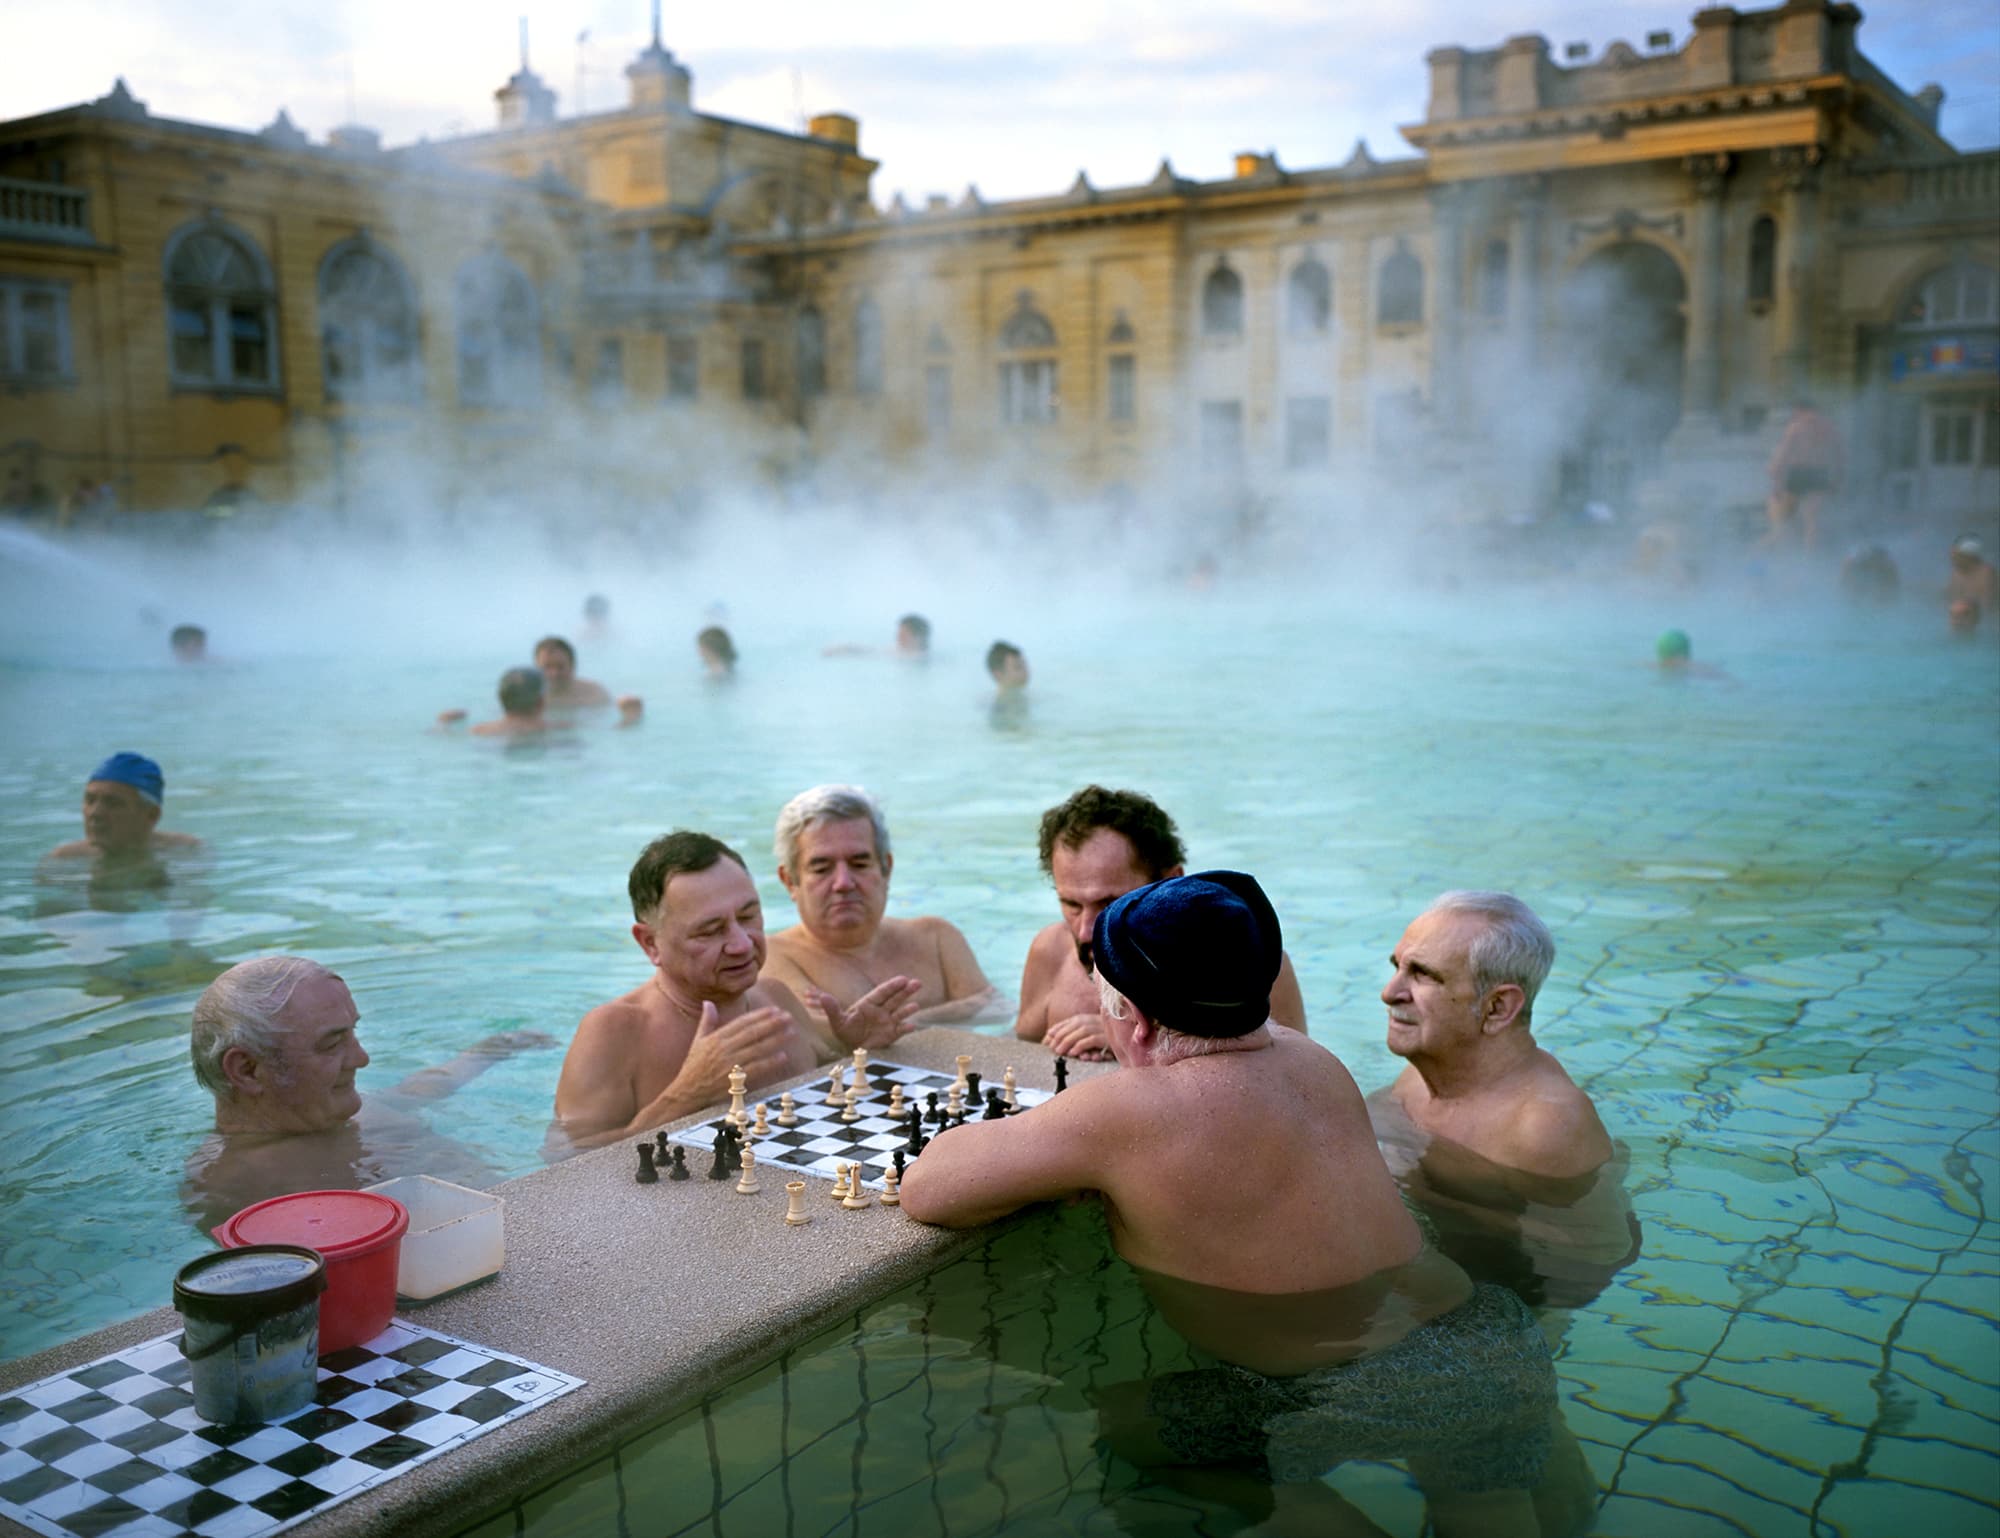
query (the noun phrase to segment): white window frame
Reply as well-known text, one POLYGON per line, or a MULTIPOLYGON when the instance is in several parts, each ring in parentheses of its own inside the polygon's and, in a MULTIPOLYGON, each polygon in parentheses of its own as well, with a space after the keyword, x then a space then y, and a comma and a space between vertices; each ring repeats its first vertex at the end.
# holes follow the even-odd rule
POLYGON ((173 388, 222 395, 278 395, 283 392, 277 288, 269 262, 258 243, 244 231, 222 219, 211 217, 185 223, 170 236, 164 249, 161 270, 165 293, 169 382, 173 388), (183 245, 203 235, 213 235, 236 247, 248 259, 257 287, 231 291, 201 288, 177 283, 172 274, 183 245), (173 325, 178 296, 188 292, 199 293, 207 313, 212 371, 208 376, 182 373, 177 365, 173 325), (239 377, 235 372, 231 331, 231 310, 251 304, 259 309, 265 333, 267 372, 262 378, 239 377))
POLYGON ((0 342, 4 342, 5 353, 0 358, 0 378, 10 385, 59 385, 75 383, 70 323, 69 284, 63 281, 0 276, 0 342), (54 300, 57 355, 57 366, 54 372, 28 369, 26 361, 26 339, 23 321, 24 300, 30 296, 47 296, 54 300))

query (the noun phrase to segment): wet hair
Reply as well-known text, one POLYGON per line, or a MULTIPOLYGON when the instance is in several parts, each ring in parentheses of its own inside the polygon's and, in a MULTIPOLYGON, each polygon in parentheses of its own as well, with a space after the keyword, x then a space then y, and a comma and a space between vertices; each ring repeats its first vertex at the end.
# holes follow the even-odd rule
POLYGON ((207 632, 201 627, 190 624, 182 624, 174 627, 170 634, 170 645, 174 650, 179 651, 184 649, 205 647, 207 632))
POLYGON ((986 655, 985 664, 989 674, 997 678, 1004 663, 1010 657, 1019 660, 1024 660, 1021 650, 1009 642, 1002 640, 996 640, 989 649, 986 655))
POLYGON ((531 654, 538 657, 542 650, 555 647, 565 654, 572 666, 577 662, 575 648, 563 637, 551 635, 543 638, 537 642, 531 654))
POLYGON ((1423 915, 1468 915, 1482 921, 1481 929, 1468 947, 1466 957, 1476 991, 1482 997, 1495 986, 1510 983, 1520 987, 1526 995, 1519 1019, 1524 1026, 1532 1022, 1532 1004, 1553 963, 1557 949, 1549 929, 1527 905, 1510 894, 1491 891, 1460 890, 1444 893, 1432 902, 1423 915))
POLYGON ((737 660, 737 653, 728 631, 719 625, 711 625, 700 631, 696 637, 697 645, 733 668, 737 660))
POLYGON ((583 608, 585 616, 592 619, 600 619, 608 615, 610 608, 609 600, 601 594, 591 594, 586 597, 583 608))
POLYGON ((678 828, 652 841, 642 852, 629 873, 628 890, 636 920, 646 923, 659 908, 669 881, 676 875, 700 873, 709 869, 726 857, 748 872, 746 863, 735 850, 710 835, 678 828))
POLYGON ((275 1052, 283 1034, 276 1020, 299 985, 311 977, 332 974, 322 964, 298 956, 280 955, 253 959, 230 968, 210 984, 194 1005, 190 1043, 191 1066, 199 1083, 216 1097, 226 1097, 234 1093, 221 1061, 230 1048, 238 1047, 261 1059, 275 1052))
POLYGON ((1155 881, 1173 867, 1185 863, 1185 852, 1173 819, 1151 799, 1133 790, 1110 790, 1091 783, 1042 816, 1039 831, 1039 863, 1045 874, 1052 876, 1052 858, 1057 845, 1073 850, 1081 847, 1094 832, 1104 828, 1122 835, 1131 845, 1142 870, 1155 881))
POLYGON ((931 632, 930 622, 923 616, 915 613, 909 613, 898 619, 898 631, 907 630, 924 648, 928 648, 931 632))
POLYGON ((501 676, 498 686, 498 697, 503 710, 512 715, 531 714, 542 702, 545 686, 543 675, 536 669, 525 667, 508 668, 501 676))
POLYGON ((871 824, 875 854, 879 860, 886 859, 891 851, 889 834, 880 807, 862 787, 829 783, 809 789, 790 800, 779 814, 774 834, 773 851, 780 864, 796 876, 798 842, 806 830, 821 823, 865 819, 871 824))

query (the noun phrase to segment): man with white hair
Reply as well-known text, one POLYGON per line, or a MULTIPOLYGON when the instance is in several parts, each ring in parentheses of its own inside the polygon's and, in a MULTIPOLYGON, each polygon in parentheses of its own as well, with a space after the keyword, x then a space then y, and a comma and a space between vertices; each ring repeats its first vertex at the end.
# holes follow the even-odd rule
POLYGON ((1409 925, 1390 960, 1395 973, 1380 994, 1388 1010, 1387 1046, 1410 1064, 1383 1096, 1425 1139, 1446 1141, 1509 1170, 1555 1179, 1590 1175, 1611 1160, 1614 1147, 1590 1099, 1531 1034, 1533 1002, 1554 961, 1555 944, 1548 930, 1528 906, 1506 892, 1452 891, 1441 896, 1409 925))
POLYGON ((816 989, 847 1005, 898 977, 912 979, 919 985, 911 1026, 962 1023, 998 1017, 1005 1003, 983 973, 964 934, 942 917, 888 918, 885 913, 893 861, 888 831, 878 804, 860 787, 828 784, 794 796, 779 815, 774 841, 779 877, 799 912, 800 923, 770 936, 765 975, 809 999, 816 989))
POLYGON ((495 1174, 457 1144, 430 1131, 414 1113, 416 1103, 443 1098, 507 1055, 556 1043, 540 1032, 524 1031, 491 1035, 442 1066, 421 1071, 365 1103, 354 1078, 371 1061, 356 1032, 359 1013, 343 978, 317 963, 297 956, 269 956, 241 963, 222 974, 203 992, 193 1011, 190 1050, 196 1080, 215 1097, 215 1131, 188 1159, 182 1197, 204 1229, 261 1199, 298 1190, 354 1188, 402 1174, 428 1173, 474 1185, 490 1184, 495 1174))

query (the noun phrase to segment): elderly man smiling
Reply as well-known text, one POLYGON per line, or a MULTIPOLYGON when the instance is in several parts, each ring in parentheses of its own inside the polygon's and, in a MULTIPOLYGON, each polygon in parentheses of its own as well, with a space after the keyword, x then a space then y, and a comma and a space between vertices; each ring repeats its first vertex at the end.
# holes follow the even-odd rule
POLYGON ((998 1016, 1005 1003, 982 972, 967 940, 955 926, 941 917, 887 918, 885 912, 894 860, 882 811, 864 789, 845 785, 822 785, 797 795, 780 813, 773 842, 781 880, 798 911, 800 923, 770 936, 767 976, 809 997, 814 989, 848 1003, 897 978, 913 979, 918 986, 912 1026, 968 1022, 998 1016))
POLYGON ((430 1131, 415 1114, 417 1103, 443 1098, 503 1058, 525 1049, 556 1045, 543 1033, 524 1031, 491 1035, 440 1067, 430 1068, 365 1101, 354 1081, 371 1060, 357 1036, 358 1010, 344 979, 317 963, 297 956, 270 956, 241 963, 225 972, 203 992, 193 1011, 190 1050, 195 1079, 215 1098, 215 1131, 189 1157, 182 1200, 202 1227, 211 1227, 247 1205, 277 1194, 314 1189, 350 1189, 401 1174, 426 1173, 474 1185, 490 1184, 495 1174, 461 1146, 430 1131))

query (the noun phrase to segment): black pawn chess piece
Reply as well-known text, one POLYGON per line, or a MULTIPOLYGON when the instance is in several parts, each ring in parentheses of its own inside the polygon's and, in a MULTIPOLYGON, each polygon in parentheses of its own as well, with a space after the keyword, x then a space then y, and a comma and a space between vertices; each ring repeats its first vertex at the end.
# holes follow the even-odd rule
POLYGON ((899 1184, 903 1177, 906 1166, 906 1159, 905 1150, 900 1146, 893 1150, 892 1159, 899 1184))
POLYGON ((669 1140, 663 1127, 656 1135, 655 1161, 657 1166, 665 1166, 669 1160, 669 1140))
POLYGON ((637 1145, 639 1156, 639 1167, 635 1177, 637 1183, 647 1184, 656 1183, 659 1177, 654 1162, 654 1144, 643 1142, 637 1145))
POLYGON ((727 1179, 730 1173, 729 1162, 729 1139, 724 1131, 718 1130, 715 1135, 713 1147, 713 1162, 708 1174, 709 1179, 718 1181, 727 1179))
POLYGON ((987 1089, 985 1097, 985 1107, 981 1120, 1001 1119, 1006 1115, 1006 1109, 999 1090, 987 1089))
POLYGON ((1067 1088, 1068 1066, 1066 1057, 1059 1056, 1055 1059, 1054 1068, 1055 1092, 1060 1093, 1067 1088))
POLYGON ((670 1165, 667 1177, 670 1181, 685 1181, 691 1178, 686 1163, 686 1148, 675 1144, 671 1149, 670 1165))
POLYGON ((978 1104, 981 1100, 981 1075, 975 1070, 967 1073, 967 1089, 965 1099, 967 1104, 978 1104))
POLYGON ((926 1104, 928 1108, 923 1120, 932 1124, 938 1124, 942 1119, 939 1107, 939 1095, 935 1090, 926 1094, 926 1104))

